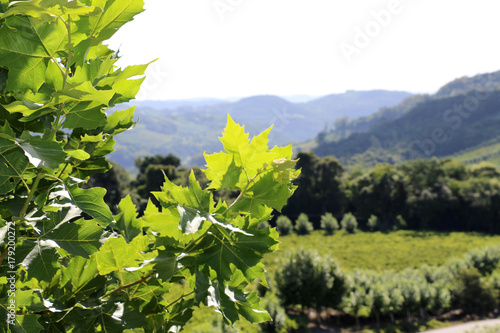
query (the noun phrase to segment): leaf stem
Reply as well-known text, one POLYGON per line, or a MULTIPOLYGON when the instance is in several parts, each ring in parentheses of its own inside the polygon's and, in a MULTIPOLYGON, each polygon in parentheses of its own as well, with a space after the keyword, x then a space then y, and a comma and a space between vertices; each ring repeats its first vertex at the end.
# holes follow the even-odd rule
MULTIPOLYGON (((68 54, 66 60, 65 69, 63 75, 63 83, 62 87, 65 89, 70 72, 73 53, 72 49, 71 30, 71 17, 72 16, 68 15, 68 20, 66 21, 62 20, 65 24, 68 36, 68 51, 67 49, 68 54)), ((50 137, 53 140, 57 132, 62 125, 61 122, 62 115, 65 102, 60 104, 59 103, 59 94, 56 94, 56 104, 59 104, 55 124, 54 122, 54 127, 50 137)))
POLYGON ((62 181, 60 178, 69 164, 69 162, 67 162, 61 171, 58 177, 57 177, 59 181, 60 179, 61 183, 62 181))
POLYGON ((18 219, 19 219, 23 220, 26 214, 30 203, 38 187, 39 183, 44 177, 45 175, 42 173, 38 173, 37 177, 36 177, 32 187, 26 200, 19 214, 18 219))
POLYGON ((184 253, 187 253, 191 248, 194 245, 204 238, 207 234, 209 230, 208 228, 203 234, 194 240, 191 241, 183 250, 184 253))
POLYGON ((195 291, 191 291, 190 293, 181 295, 180 297, 170 303, 166 306, 158 310, 153 311, 145 314, 146 316, 160 313, 164 311, 170 307, 184 298, 189 296, 195 293, 195 291))
POLYGON ((155 274, 156 274, 156 270, 154 270, 145 276, 142 276, 140 280, 124 285, 119 287, 103 296, 104 297, 106 297, 112 294, 122 290, 133 286, 141 283, 145 281, 155 274))
POLYGON ((223 215, 227 213, 231 208, 241 200, 250 186, 251 183, 259 176, 261 172, 259 172, 251 179, 249 178, 247 172, 246 174, 246 169, 243 170, 245 171, 247 178, 247 183, 244 189, 243 189, 235 200, 229 206, 222 214, 223 215))

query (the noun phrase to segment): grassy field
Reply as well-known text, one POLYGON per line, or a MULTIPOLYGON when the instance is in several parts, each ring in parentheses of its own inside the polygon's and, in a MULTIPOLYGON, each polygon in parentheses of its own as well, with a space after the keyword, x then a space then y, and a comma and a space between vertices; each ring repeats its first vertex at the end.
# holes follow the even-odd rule
POLYGON ((443 264, 451 258, 460 257, 470 249, 500 243, 500 236, 494 236, 475 233, 463 233, 455 232, 449 233, 402 231, 387 233, 376 232, 372 233, 364 232, 358 232, 354 234, 347 234, 343 232, 339 232, 327 237, 323 232, 318 230, 309 235, 301 236, 294 234, 280 237, 281 244, 277 252, 267 255, 264 262, 268 271, 273 272, 288 251, 301 247, 315 250, 321 255, 333 257, 337 259, 342 269, 346 271, 350 271, 357 268, 375 270, 398 270, 408 267, 418 267, 425 264, 432 265, 438 265, 443 264))

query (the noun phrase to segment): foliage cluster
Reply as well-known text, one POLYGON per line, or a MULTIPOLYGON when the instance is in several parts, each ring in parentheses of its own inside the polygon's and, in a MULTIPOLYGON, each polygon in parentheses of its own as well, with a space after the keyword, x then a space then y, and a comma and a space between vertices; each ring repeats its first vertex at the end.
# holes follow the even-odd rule
MULTIPOLYGON (((4 319, 0 332, 7 332, 6 323, 13 332, 94 332, 158 332, 177 331, 188 321, 196 305, 209 305, 221 313, 228 324, 243 318, 256 323, 271 318, 260 306, 257 294, 245 288, 256 280, 267 286, 262 257, 277 248, 277 232, 269 227, 258 229, 259 224, 270 219, 273 210, 280 211, 296 187, 290 182, 300 174, 294 168, 291 146, 268 148, 269 129, 250 140, 247 132, 229 117, 221 141, 225 151, 205 156, 207 167, 204 171, 209 187, 203 189, 193 172, 189 173, 188 186, 178 186, 152 168, 143 170, 164 185, 154 195, 156 202, 148 201, 140 218, 131 197, 127 196, 119 202, 114 215, 104 201, 105 190, 101 188, 84 189, 82 185, 94 174, 105 172, 110 166, 105 157, 114 150, 114 136, 134 126, 134 107, 107 114, 110 108, 134 98, 139 89, 147 65, 132 66, 121 69, 114 66, 119 56, 103 44, 122 26, 143 10, 143 0, 42 0, 14 1, 0 0, 0 221, 2 275, 0 279, 0 317, 4 319), (238 195, 233 201, 214 200, 214 192, 236 191, 238 195)), ((146 182, 144 191, 156 190, 146 182)))
POLYGON ((299 216, 295 222, 295 227, 294 225, 295 230, 298 235, 305 235, 310 234, 313 230, 314 229, 312 224, 309 220, 308 216, 303 213, 299 215, 299 216))
POLYGON ((337 220, 331 213, 327 213, 321 216, 321 229, 323 229, 327 235, 332 235, 335 231, 339 229, 339 225, 337 220))
POLYGON ((293 230, 293 225, 290 219, 284 215, 281 215, 277 218, 276 223, 276 229, 280 235, 284 236, 290 234, 293 230))
POLYGON ((356 218, 352 213, 349 213, 345 214, 341 221, 341 225, 342 229, 349 233, 353 233, 357 230, 358 226, 358 223, 356 218))
POLYGON ((450 231, 476 231, 492 233, 500 233, 500 212, 497 208, 500 203, 500 173, 493 165, 486 163, 468 166, 456 161, 448 160, 415 160, 396 165, 380 164, 365 172, 357 171, 350 174, 345 173, 342 165, 332 157, 319 158, 312 154, 300 152, 297 156, 299 160, 297 166, 303 171, 295 182, 299 187, 283 211, 288 217, 294 218, 303 212, 308 215, 317 230, 320 226, 320 217, 329 211, 338 219, 350 212, 356 216, 360 229, 388 231, 398 229, 450 231), (374 226, 368 222, 372 214, 379 220, 374 226))

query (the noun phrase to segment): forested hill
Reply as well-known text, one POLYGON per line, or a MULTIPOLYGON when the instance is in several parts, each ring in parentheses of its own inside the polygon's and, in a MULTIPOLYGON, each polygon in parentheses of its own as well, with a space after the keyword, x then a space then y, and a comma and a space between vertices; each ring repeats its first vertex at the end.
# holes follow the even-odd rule
POLYGON ((478 90, 472 90, 465 94, 456 94, 452 97, 433 98, 417 104, 401 117, 375 126, 367 132, 353 134, 346 139, 335 142, 322 143, 313 151, 320 156, 332 155, 337 157, 345 164, 359 163, 364 165, 379 162, 388 162, 392 163, 414 158, 441 157, 475 146, 499 136, 500 120, 500 89, 489 92, 478 90))
POLYGON ((123 133, 117 139, 117 150, 111 155, 111 159, 129 170, 133 168, 135 158, 155 154, 166 155, 171 153, 181 158, 183 165, 193 165, 200 164, 203 151, 215 151, 220 149, 220 143, 217 138, 224 127, 229 113, 236 122, 244 124, 247 131, 254 135, 275 124, 270 137, 272 145, 282 145, 311 139, 327 126, 331 126, 336 118, 347 116, 366 116, 372 114, 382 107, 398 104, 411 94, 406 92, 375 90, 377 91, 351 91, 341 94, 334 94, 304 103, 292 103, 283 98, 268 95, 244 98, 236 102, 227 102, 215 103, 211 101, 201 100, 194 104, 182 103, 141 102, 135 111, 140 119, 134 130, 123 133), (178 108, 171 108, 177 104, 178 108))
POLYGON ((430 95, 425 94, 413 95, 407 98, 397 105, 383 107, 377 112, 368 116, 363 116, 356 119, 338 119, 335 125, 335 129, 331 130, 325 137, 331 141, 337 141, 346 138, 353 133, 369 131, 373 127, 387 121, 398 118, 410 111, 418 104, 432 100, 443 98, 447 98, 468 93, 477 89, 482 90, 500 90, 500 71, 496 72, 476 75, 472 77, 464 77, 453 80, 442 87, 434 94, 430 95))

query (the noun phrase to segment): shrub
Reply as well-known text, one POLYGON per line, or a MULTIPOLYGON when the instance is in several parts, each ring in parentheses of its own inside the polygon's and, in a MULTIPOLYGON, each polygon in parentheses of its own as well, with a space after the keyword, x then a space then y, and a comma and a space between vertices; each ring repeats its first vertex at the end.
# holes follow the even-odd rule
POLYGON ((335 260, 322 258, 314 251, 300 249, 296 252, 288 255, 288 259, 283 264, 276 272, 275 281, 279 297, 284 306, 300 305, 303 307, 313 307, 317 309, 323 306, 337 307, 340 302, 345 291, 345 280, 344 276, 335 260))
POLYGON ((454 305, 461 308, 465 313, 474 314, 485 314, 495 309, 496 303, 496 290, 481 278, 481 273, 475 268, 470 269, 460 270, 452 287, 451 291, 454 305))
POLYGON ((310 234, 313 230, 314 229, 312 224, 309 220, 307 215, 305 213, 301 213, 295 222, 295 230, 298 235, 306 235, 310 234))
POLYGON ((322 216, 321 217, 321 228, 326 231, 324 232, 328 235, 332 235, 335 231, 339 229, 339 225, 337 220, 331 213, 327 213, 322 216))
POLYGON ((369 219, 368 218, 367 227, 368 227, 370 231, 374 231, 380 228, 379 221, 378 217, 374 215, 371 215, 369 219))
POLYGON ((351 213, 346 213, 341 221, 342 230, 343 229, 349 233, 353 233, 357 230, 358 224, 357 220, 353 214, 351 213))
POLYGON ((293 228, 293 226, 291 220, 286 216, 282 215, 278 217, 276 222, 277 226, 277 230, 279 234, 279 235, 284 236, 290 234, 293 228))
POLYGON ((472 267, 476 268, 483 276, 490 275, 497 266, 497 265, 500 260, 500 247, 490 246, 485 248, 480 249, 476 249, 470 250, 467 254, 465 258, 470 263, 472 267))

